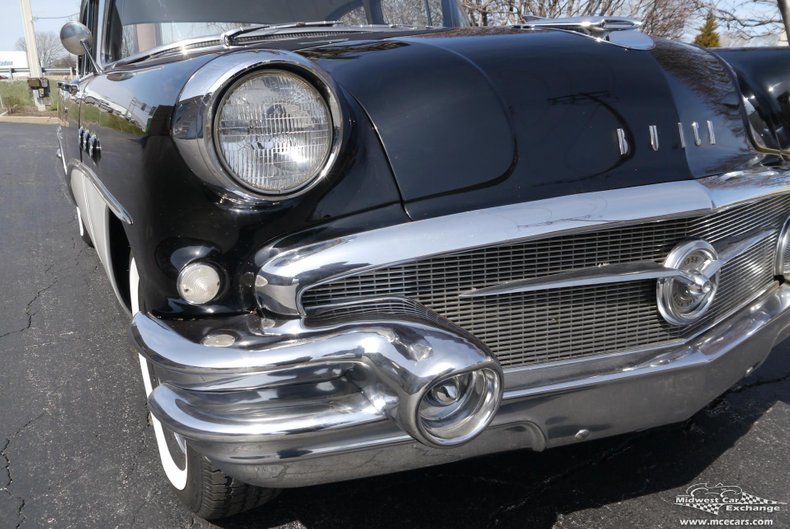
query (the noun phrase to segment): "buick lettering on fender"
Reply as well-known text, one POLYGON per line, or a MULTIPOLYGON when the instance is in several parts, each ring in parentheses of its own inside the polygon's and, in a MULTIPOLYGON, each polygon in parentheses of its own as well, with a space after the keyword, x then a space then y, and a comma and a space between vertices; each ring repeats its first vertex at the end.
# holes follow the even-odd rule
POLYGON ((67 23, 61 34, 65 47, 79 56, 81 77, 59 85, 61 164, 83 238, 96 248, 119 302, 127 308, 165 476, 184 501, 204 518, 221 517, 260 505, 282 489, 383 474, 518 448, 539 450, 685 420, 761 364, 790 327, 790 228, 790 53, 786 49, 708 50, 645 36, 636 21, 618 18, 526 19, 522 26, 469 28, 455 0, 225 0, 83 0, 80 22, 67 23))

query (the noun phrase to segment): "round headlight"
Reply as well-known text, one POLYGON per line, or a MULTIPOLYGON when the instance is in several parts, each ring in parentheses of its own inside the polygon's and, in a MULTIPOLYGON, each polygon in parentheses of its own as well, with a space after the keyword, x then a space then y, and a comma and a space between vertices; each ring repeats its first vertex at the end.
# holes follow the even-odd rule
POLYGON ((281 70, 263 70, 244 77, 231 86, 219 104, 215 122, 215 139, 218 152, 227 170, 245 187, 266 195, 286 195, 302 190, 315 181, 325 167, 330 156, 333 144, 334 126, 331 113, 322 94, 307 80, 293 73, 281 70))

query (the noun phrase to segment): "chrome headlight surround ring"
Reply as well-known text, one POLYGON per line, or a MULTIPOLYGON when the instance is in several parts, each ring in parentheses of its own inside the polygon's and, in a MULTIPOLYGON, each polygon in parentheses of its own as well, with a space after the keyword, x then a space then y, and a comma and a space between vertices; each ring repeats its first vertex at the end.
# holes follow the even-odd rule
POLYGON ((658 310, 664 319, 673 326, 686 326, 697 322, 707 311, 714 299, 718 289, 720 274, 719 269, 709 278, 705 272, 706 268, 713 264, 718 262, 718 254, 711 244, 702 240, 692 240, 680 244, 673 248, 665 262, 665 268, 678 270, 697 280, 694 285, 686 285, 678 279, 658 279, 656 286, 656 293, 658 310), (683 300, 690 298, 690 309, 686 310, 678 304, 676 296, 678 293, 683 300), (704 264, 700 267, 688 260, 695 257, 704 259, 704 264), (685 293, 677 289, 686 289, 685 293))
POLYGON ((224 55, 208 63, 196 72, 186 84, 179 97, 173 117, 172 136, 180 153, 191 170, 224 198, 243 204, 273 203, 293 198, 308 192, 326 178, 338 159, 348 128, 337 86, 331 77, 302 56, 287 51, 244 51, 224 55), (226 93, 244 79, 266 69, 282 70, 299 76, 309 83, 322 95, 331 115, 333 126, 333 136, 330 151, 323 168, 308 182, 294 191, 282 194, 267 194, 253 189, 234 177, 226 167, 217 149, 216 140, 215 118, 226 93))

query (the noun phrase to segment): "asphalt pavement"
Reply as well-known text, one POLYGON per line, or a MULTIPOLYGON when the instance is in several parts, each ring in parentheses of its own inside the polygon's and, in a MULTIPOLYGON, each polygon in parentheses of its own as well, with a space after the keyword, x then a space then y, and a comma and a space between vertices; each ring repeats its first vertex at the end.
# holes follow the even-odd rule
POLYGON ((270 506, 213 525, 192 517, 167 488, 158 463, 152 428, 147 424, 142 384, 127 337, 128 321, 117 305, 96 254, 84 245, 78 234, 75 213, 63 192, 55 154, 56 128, 44 125, 0 124, 0 479, 0 528, 246 528, 497 528, 536 529, 560 528, 611 529, 683 527, 684 520, 765 519, 775 527, 790 528, 788 505, 777 505, 779 512, 716 515, 676 504, 676 497, 695 484, 735 486, 759 498, 790 503, 790 342, 784 342, 758 371, 691 420, 680 425, 537 453, 522 451, 389 476, 284 492, 270 506))

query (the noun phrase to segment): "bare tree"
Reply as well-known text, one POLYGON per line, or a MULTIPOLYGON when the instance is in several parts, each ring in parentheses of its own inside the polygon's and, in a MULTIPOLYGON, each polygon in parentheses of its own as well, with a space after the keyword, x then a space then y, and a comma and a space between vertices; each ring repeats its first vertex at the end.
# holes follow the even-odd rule
POLYGON ((689 17, 707 7, 703 6, 703 0, 609 0, 462 0, 462 4, 466 11, 471 24, 483 26, 487 25, 520 23, 527 16, 534 16, 550 18, 584 16, 631 16, 642 20, 647 33, 657 36, 676 38, 682 36, 689 17))
POLYGON ((627 9, 628 15, 642 20, 645 33, 659 37, 664 37, 674 39, 679 39, 683 36, 689 20, 695 15, 705 12, 708 8, 702 1, 672 0, 639 0, 630 4, 627 9))
POLYGON ((763 40, 767 37, 778 36, 780 32, 785 31, 780 10, 780 3, 775 0, 739 0, 735 2, 719 2, 715 11, 722 27, 741 38, 747 43, 756 39, 763 40))
MULTIPOLYGON (((38 48, 39 58, 42 67, 54 67, 63 62, 63 60, 68 58, 68 52, 63 48, 58 35, 53 32, 36 32, 36 47, 38 48)), ((16 42, 16 49, 22 51, 27 51, 27 46, 24 38, 20 37, 16 42)))

